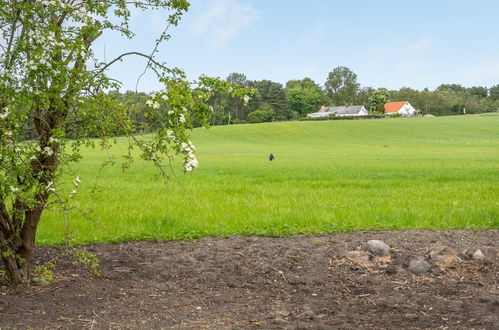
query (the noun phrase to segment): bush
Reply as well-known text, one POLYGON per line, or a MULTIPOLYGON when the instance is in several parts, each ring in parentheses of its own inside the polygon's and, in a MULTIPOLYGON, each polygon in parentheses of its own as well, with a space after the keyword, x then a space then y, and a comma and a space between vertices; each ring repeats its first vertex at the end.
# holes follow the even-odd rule
POLYGON ((257 123, 268 122, 272 120, 275 114, 275 111, 271 110, 261 110, 259 109, 248 114, 247 119, 249 122, 253 123, 257 123))
POLYGON ((372 119, 381 119, 386 117, 382 114, 373 114, 362 116, 335 116, 334 114, 327 117, 318 117, 312 118, 306 117, 298 119, 301 121, 312 121, 331 120, 351 120, 372 119))

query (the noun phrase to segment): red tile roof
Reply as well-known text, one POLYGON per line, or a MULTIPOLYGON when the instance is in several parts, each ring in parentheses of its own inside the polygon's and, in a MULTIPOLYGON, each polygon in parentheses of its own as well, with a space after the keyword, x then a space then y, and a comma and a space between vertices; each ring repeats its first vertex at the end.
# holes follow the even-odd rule
POLYGON ((404 101, 400 102, 393 102, 385 103, 384 106, 384 112, 387 113, 391 113, 398 112, 407 102, 408 101, 404 101))

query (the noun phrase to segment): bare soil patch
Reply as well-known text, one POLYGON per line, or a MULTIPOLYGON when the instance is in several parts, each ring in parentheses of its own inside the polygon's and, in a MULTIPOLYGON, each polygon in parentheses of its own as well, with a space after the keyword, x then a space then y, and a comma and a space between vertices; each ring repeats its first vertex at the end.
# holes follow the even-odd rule
MULTIPOLYGON (((135 242, 112 245, 93 245, 83 247, 100 258, 102 275, 98 277, 92 275, 71 257, 63 257, 57 267, 55 280, 48 286, 25 286, 14 288, 0 285, 0 328, 73 329, 87 328, 100 329, 159 329, 163 328, 186 329, 262 328, 266 329, 299 328, 328 329, 379 328, 400 329, 404 328, 499 329, 499 230, 467 231, 412 231, 359 232, 316 236, 299 236, 283 238, 257 237, 206 238, 194 241, 178 242, 135 242), (426 274, 414 275, 406 269, 412 256, 423 256, 432 264, 431 252, 434 245, 444 245, 458 252, 459 259, 442 268, 435 265, 426 274), (392 249, 391 256, 362 261, 345 258, 345 252, 364 248, 369 239, 384 240, 392 249), (461 253, 467 248, 480 249, 487 259, 474 261, 461 253)), ((38 250, 39 264, 61 250, 54 247, 43 247, 38 250)))

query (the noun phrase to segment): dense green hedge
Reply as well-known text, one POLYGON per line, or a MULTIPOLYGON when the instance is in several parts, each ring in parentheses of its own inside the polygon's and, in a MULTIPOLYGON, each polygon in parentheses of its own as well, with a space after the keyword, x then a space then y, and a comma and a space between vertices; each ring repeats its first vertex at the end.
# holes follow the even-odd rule
POLYGON ((247 115, 247 121, 251 123, 257 123, 268 122, 272 121, 272 120, 275 115, 275 111, 271 110, 259 110, 261 109, 251 112, 247 115))
POLYGON ((301 121, 310 121, 331 120, 349 120, 370 119, 380 119, 385 118, 385 114, 370 114, 372 115, 356 116, 334 116, 318 117, 312 118, 306 117, 298 119, 301 121))

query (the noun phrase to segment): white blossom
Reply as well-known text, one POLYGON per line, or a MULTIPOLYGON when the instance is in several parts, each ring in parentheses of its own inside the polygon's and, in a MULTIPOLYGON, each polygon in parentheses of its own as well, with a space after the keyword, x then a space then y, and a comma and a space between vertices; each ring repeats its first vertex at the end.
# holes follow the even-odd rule
POLYGON ((12 192, 16 192, 19 191, 19 188, 12 186, 10 186, 10 188, 12 192))
POLYGON ((52 156, 53 155, 53 151, 50 147, 46 146, 43 150, 45 154, 46 153, 48 156, 52 156))
POLYGON ((54 192, 56 190, 54 186, 53 187, 53 182, 51 181, 49 181, 47 185, 46 190, 49 191, 54 192))
POLYGON ((186 121, 185 116, 182 114, 180 114, 179 122, 181 123, 185 123, 186 121))
POLYGON ((187 159, 187 160, 184 166, 184 170, 188 172, 192 171, 193 169, 198 167, 198 163, 197 159, 193 156, 192 158, 187 159))
POLYGON ((0 119, 4 119, 8 117, 6 116, 8 116, 10 112, 9 113, 9 108, 7 107, 4 108, 4 113, 2 114, 0 114, 0 119))
POLYGON ((194 153, 195 147, 191 141, 186 142, 188 143, 183 142, 182 144, 181 142, 181 150, 185 152, 186 153, 186 157, 184 161, 184 169, 187 173, 198 167, 199 164, 194 153))
POLYGON ((249 102, 250 98, 248 95, 245 95, 243 99, 244 99, 244 103, 247 104, 249 102))

